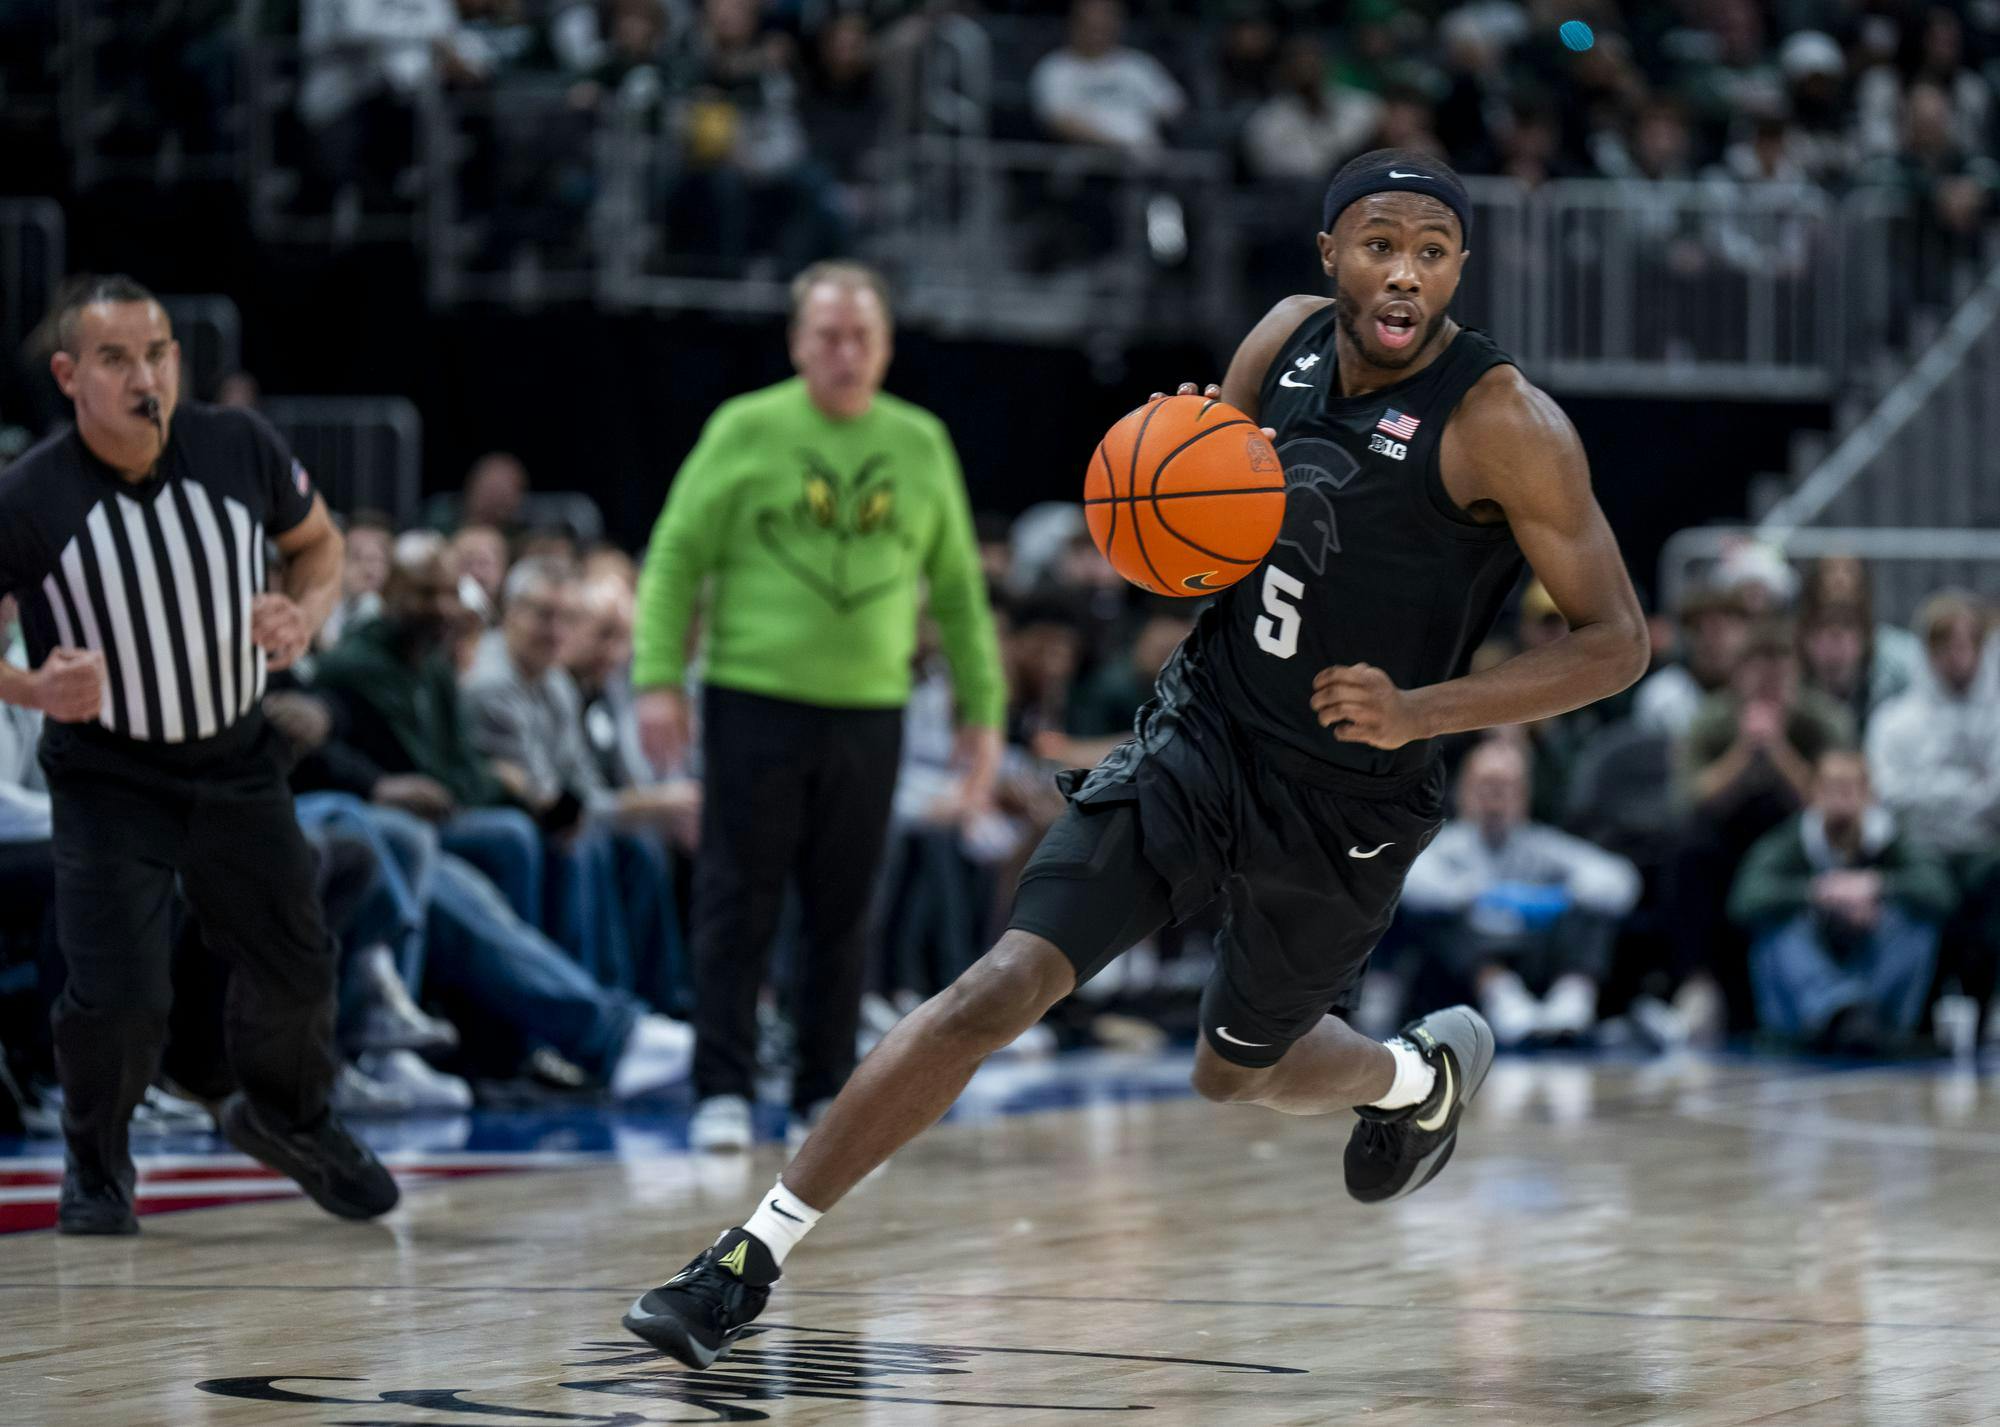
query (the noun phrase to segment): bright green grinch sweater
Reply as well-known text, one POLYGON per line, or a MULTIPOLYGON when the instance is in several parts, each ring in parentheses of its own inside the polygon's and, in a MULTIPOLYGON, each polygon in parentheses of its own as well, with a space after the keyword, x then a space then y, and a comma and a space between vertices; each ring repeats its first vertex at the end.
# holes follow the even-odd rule
POLYGON ((835 708, 895 708, 907 702, 924 586, 949 660, 961 722, 997 728, 1004 717, 1004 685, 961 471, 943 423, 920 408, 883 393, 857 420, 834 421, 810 402, 803 381, 797 378, 733 399, 717 409, 677 474, 653 533, 639 581, 633 683, 641 689, 683 682, 690 620, 701 603, 707 682, 724 688, 835 708))

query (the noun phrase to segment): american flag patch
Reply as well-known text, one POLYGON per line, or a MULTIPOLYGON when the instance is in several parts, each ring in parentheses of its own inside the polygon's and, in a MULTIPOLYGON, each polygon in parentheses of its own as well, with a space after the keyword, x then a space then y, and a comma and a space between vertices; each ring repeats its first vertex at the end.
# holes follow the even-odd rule
POLYGON ((308 473, 300 460, 295 457, 291 465, 291 473, 296 489, 301 496, 309 496, 311 492, 311 483, 308 473))
POLYGON ((1413 438, 1420 423, 1420 419, 1392 408, 1387 410, 1376 426, 1379 429, 1405 441, 1413 438))

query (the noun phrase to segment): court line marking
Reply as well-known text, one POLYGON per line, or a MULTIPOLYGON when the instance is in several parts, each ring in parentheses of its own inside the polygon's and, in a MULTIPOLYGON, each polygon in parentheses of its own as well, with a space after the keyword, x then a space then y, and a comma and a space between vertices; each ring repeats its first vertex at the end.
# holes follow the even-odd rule
MULTIPOLYGON (((1508 1307, 1328 1301, 1160 1298, 1139 1296, 964 1293, 882 1289, 791 1289, 788 1296, 799 1298, 888 1298, 906 1301, 1026 1302, 1056 1304, 1275 1309, 1467 1316, 1588 1318, 1638 1321, 1731 1324, 1758 1327, 1798 1327, 1991 1335, 2000 1341, 2000 1324, 1861 1320, 1824 1320, 1799 1317, 1657 1312, 1576 1307, 1508 1307)), ((0 1280, 0 1291, 62 1292, 85 1291, 141 1292, 298 1293, 578 1294, 630 1296, 630 1285, 421 1285, 403 1284, 313 1285, 209 1283, 39 1283, 0 1280)))

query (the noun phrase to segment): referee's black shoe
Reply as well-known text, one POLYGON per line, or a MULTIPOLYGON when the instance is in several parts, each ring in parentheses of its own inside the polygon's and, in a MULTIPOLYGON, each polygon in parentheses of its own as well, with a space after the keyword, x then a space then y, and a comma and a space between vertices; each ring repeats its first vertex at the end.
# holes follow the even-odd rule
POLYGON ((762 1311, 781 1272, 766 1246, 754 1236, 739 1227, 728 1231, 665 1284, 642 1295, 623 1317, 623 1327, 692 1369, 704 1369, 726 1354, 733 1342, 762 1311))
POLYGON ((85 1172, 72 1156, 66 1155, 59 1199, 57 1228, 60 1234, 105 1236, 138 1234, 139 1227, 134 1208, 134 1191, 136 1176, 128 1159, 119 1175, 108 1177, 85 1172))
POLYGON ((330 1109, 310 1128, 288 1131, 273 1127, 239 1091, 225 1102, 218 1120, 224 1136, 239 1150, 295 1180, 320 1207, 337 1216, 352 1219, 371 1219, 394 1208, 400 1197, 396 1181, 371 1151, 354 1138, 330 1109))
POLYGON ((1432 1013, 1411 1023, 1400 1033, 1436 1071, 1436 1084, 1422 1103, 1392 1111, 1361 1107, 1343 1159, 1349 1195, 1364 1203, 1387 1202, 1419 1189, 1441 1171, 1453 1152, 1462 1109, 1482 1085, 1494 1059, 1495 1037, 1481 1014, 1462 1004, 1432 1013))

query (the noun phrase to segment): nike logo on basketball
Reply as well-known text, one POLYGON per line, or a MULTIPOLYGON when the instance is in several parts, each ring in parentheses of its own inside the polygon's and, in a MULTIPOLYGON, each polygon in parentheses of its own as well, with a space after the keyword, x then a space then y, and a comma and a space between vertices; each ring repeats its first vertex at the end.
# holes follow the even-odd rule
POLYGON ((776 1214, 794 1222, 804 1222, 800 1217, 791 1215, 780 1206, 776 1201, 772 1201, 768 1207, 776 1214))
POLYGON ((1226 1027, 1217 1026, 1216 1033, 1220 1038, 1232 1044, 1248 1048, 1267 1048, 1270 1043, 1258 1043, 1242 1040, 1229 1034, 1226 1027))
POLYGON ((1392 179, 1428 179, 1430 176, 1414 173, 1405 173, 1392 170, 1387 176, 1392 179))
POLYGON ((1432 1119, 1416 1118, 1413 1123, 1420 1130, 1433 1133, 1442 1129, 1447 1122, 1454 1103, 1454 1084, 1451 1058, 1440 1057, 1444 1086, 1440 1107, 1432 1119))
POLYGON ((1393 841, 1384 843, 1370 851, 1364 852, 1357 846, 1351 847, 1349 853, 1350 857, 1361 860, 1366 860, 1374 858, 1389 847, 1395 845, 1393 841))
POLYGON ((1310 389, 1312 384, 1309 380, 1303 381, 1293 380, 1294 373, 1287 371, 1280 375, 1279 384, 1285 387, 1305 389, 1310 389))

